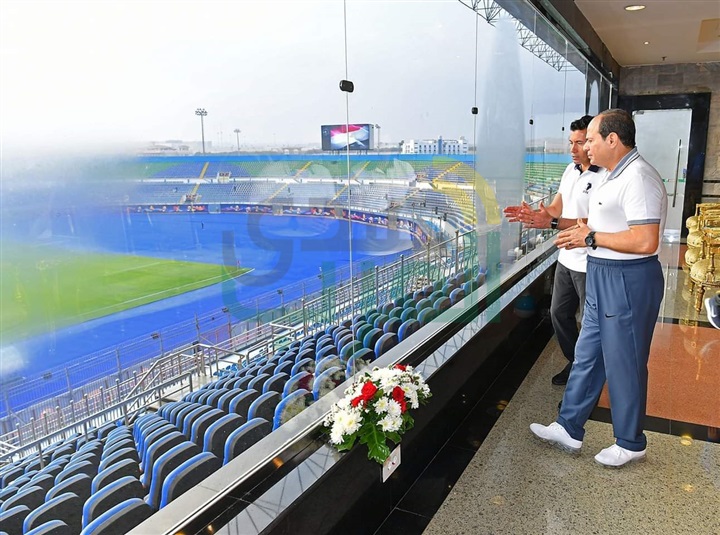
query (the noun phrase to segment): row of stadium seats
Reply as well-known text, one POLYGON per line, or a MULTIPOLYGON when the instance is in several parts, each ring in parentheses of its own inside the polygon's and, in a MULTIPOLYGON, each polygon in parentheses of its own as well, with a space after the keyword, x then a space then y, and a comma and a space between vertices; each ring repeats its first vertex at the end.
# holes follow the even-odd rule
POLYGON ((13 533, 110 533, 120 525, 129 530, 263 438, 400 342, 408 337, 484 282, 484 272, 475 275, 469 270, 396 298, 378 309, 371 309, 348 320, 291 343, 271 356, 259 359, 244 367, 226 369, 218 379, 151 413, 139 417, 131 427, 110 423, 84 437, 76 435, 53 445, 40 455, 36 453, 0 470, 0 532, 13 533))

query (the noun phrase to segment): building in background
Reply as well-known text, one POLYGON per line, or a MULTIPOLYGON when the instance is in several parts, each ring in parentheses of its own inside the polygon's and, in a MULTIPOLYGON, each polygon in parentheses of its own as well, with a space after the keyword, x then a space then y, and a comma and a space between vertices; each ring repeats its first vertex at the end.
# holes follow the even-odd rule
POLYGON ((436 154, 455 155, 468 153, 468 141, 461 135, 458 140, 452 139, 445 140, 441 137, 434 139, 416 140, 412 139, 403 143, 401 151, 402 154, 436 154))

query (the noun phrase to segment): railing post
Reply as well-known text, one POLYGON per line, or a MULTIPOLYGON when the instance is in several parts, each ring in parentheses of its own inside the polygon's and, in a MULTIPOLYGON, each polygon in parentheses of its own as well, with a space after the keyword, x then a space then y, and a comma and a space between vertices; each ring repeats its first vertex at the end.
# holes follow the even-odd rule
POLYGON ((405 297, 404 296, 406 292, 405 287, 405 257, 403 253, 400 258, 401 262, 400 267, 401 274, 400 272, 401 292, 401 297, 405 297))
POLYGON ((122 400, 120 384, 120 379, 116 379, 116 385, 117 397, 117 401, 120 402, 122 400))
POLYGON ((457 229, 455 232, 455 243, 454 264, 454 269, 456 273, 458 272, 459 268, 459 232, 457 229))
POLYGON ((64 420, 61 407, 58 405, 56 405, 56 419, 60 428, 64 427, 64 423, 63 420, 64 420))
POLYGON ((38 451, 40 463, 40 469, 42 470, 45 466, 45 464, 43 456, 42 444, 38 442, 37 448, 38 446, 38 451))
POLYGON ((427 281, 426 285, 430 283, 430 263, 431 255, 430 253, 431 249, 430 242, 428 242, 426 252, 426 275, 427 281))
POLYGON ((376 265, 375 268, 375 281, 374 279, 375 285, 375 307, 379 309, 380 307, 380 302, 379 279, 379 266, 376 265))
MULTIPOLYGON (((36 432, 35 427, 35 418, 31 416, 30 421, 33 440, 33 441, 37 440, 36 432)), ((21 446, 22 446, 22 442, 19 431, 18 434, 18 440, 21 446)))
POLYGON ((120 352, 119 348, 116 348, 116 357, 117 371, 117 375, 118 381, 122 379, 122 370, 120 356, 120 352))
MULTIPOLYGON (((306 299, 304 294, 301 301, 302 310, 303 326, 303 335, 304 337, 308 335, 308 327, 307 316, 306 299)), ((303 284, 303 295, 304 293, 304 282, 303 284)))
POLYGON ((70 397, 71 400, 73 396, 73 389, 71 383, 70 377, 69 370, 66 366, 65 369, 65 373, 67 385, 68 392, 70 397))
POLYGON ((71 399, 69 403, 69 405, 71 416, 71 422, 74 423, 76 422, 75 417, 74 400, 71 399))
POLYGON ((90 418, 91 414, 89 403, 89 399, 87 394, 84 394, 83 397, 86 413, 86 418, 90 418))
POLYGON ((105 409, 105 398, 104 387, 101 386, 99 389, 100 401, 101 410, 104 411, 105 409))
POLYGON ((49 434, 49 429, 47 417, 47 412, 43 412, 43 420, 44 434, 47 435, 49 434))
POLYGON ((19 446, 23 447, 23 442, 21 428, 21 424, 19 420, 16 423, 16 427, 18 439, 19 446))

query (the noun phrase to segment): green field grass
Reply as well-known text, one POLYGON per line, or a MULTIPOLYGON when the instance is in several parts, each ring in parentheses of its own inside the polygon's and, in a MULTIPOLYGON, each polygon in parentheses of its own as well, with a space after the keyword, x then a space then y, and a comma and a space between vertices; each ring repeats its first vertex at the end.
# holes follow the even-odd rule
POLYGON ((32 247, 14 243, 3 243, 0 258, 0 340, 4 343, 104 316, 215 284, 244 273, 247 269, 195 262, 175 261, 151 257, 69 251, 48 247, 32 247))

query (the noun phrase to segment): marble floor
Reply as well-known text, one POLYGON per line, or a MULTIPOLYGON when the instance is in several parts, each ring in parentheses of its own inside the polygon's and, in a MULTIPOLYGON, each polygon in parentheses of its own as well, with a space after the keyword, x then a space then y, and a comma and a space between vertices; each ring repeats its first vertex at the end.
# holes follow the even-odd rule
POLYGON ((570 455, 534 439, 528 428, 529 422, 552 422, 563 389, 550 386, 550 377, 562 367, 564 361, 554 337, 545 349, 424 531, 427 535, 454 534, 599 534, 622 533, 677 534, 720 534, 720 443, 649 431, 647 462, 616 470, 603 468, 593 461, 594 454, 613 442, 611 424, 589 420, 582 453, 578 456, 570 455))

